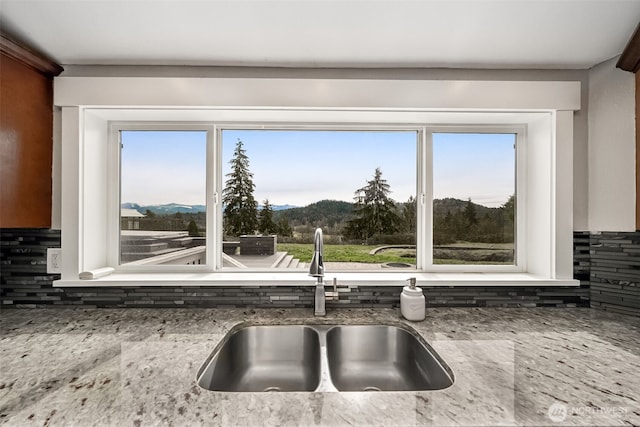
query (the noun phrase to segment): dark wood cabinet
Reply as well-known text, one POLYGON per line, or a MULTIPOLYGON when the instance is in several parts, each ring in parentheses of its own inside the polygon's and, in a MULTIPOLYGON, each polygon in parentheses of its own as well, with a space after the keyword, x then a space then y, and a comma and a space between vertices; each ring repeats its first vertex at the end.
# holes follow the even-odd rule
POLYGON ((2 35, 0 45, 0 228, 47 228, 51 226, 52 186, 53 112, 53 77, 61 72, 61 67, 2 35))

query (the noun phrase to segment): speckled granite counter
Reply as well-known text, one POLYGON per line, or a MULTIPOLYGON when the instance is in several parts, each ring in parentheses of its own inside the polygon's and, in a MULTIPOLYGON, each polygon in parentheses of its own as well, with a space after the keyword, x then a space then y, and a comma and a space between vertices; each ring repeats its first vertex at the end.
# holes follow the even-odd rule
POLYGON ((398 310, 376 309, 330 310, 324 319, 313 318, 311 309, 280 310, 220 309, 160 309, 76 310, 64 309, 4 310, 0 315, 0 424, 21 426, 88 425, 165 425, 184 426, 211 425, 337 425, 533 425, 640 425, 640 319, 585 309, 446 309, 429 309, 425 322, 408 323, 425 338, 453 370, 456 383, 445 390, 422 392, 271 393, 222 393, 203 390, 194 382, 197 370, 225 333, 240 322, 289 323, 401 323, 398 310))

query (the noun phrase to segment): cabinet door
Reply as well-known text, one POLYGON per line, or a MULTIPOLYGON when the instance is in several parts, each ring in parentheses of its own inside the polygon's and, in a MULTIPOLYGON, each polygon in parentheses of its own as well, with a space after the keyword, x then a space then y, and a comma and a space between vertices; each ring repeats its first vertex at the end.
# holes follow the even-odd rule
POLYGON ((4 54, 0 58, 0 220, 0 228, 47 228, 51 226, 52 164, 52 78, 44 75, 30 67, 4 54))

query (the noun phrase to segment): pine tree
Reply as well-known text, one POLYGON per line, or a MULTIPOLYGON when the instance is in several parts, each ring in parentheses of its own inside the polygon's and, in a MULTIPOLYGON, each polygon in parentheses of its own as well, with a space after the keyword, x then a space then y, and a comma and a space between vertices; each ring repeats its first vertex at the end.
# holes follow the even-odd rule
POLYGON ((291 225, 290 225, 288 216, 284 215, 279 218, 277 226, 278 228, 277 234, 280 236, 287 237, 292 237, 293 235, 293 231, 291 225))
POLYGON ((402 217, 404 224, 405 230, 409 233, 415 233, 417 229, 417 210, 416 199, 411 195, 408 200, 404 205, 402 212, 402 217))
POLYGON ((475 205, 471 200, 470 198, 469 198, 465 206, 463 213, 463 215, 466 221, 469 226, 473 226, 477 224, 478 222, 475 205))
POLYGON ((501 207, 505 215, 511 226, 513 226, 515 219, 515 195, 511 195, 507 201, 501 207))
POLYGON ((192 219, 189 223, 187 229, 189 237, 190 236, 196 237, 199 236, 199 229, 195 221, 193 220, 192 219))
POLYGON ((395 202, 388 196, 391 192, 390 187, 386 180, 382 179, 382 173, 380 168, 376 168, 373 179, 367 182, 366 186, 356 190, 354 198, 355 202, 353 211, 356 218, 349 221, 345 230, 345 234, 350 237, 366 240, 376 234, 392 234, 398 231, 401 223, 401 220, 397 213, 395 202))
POLYGON ((258 229, 262 234, 269 235, 277 233, 278 228, 273 219, 273 212, 270 204, 269 203, 268 199, 264 199, 263 206, 259 213, 259 222, 258 229))
POLYGON ((500 232, 502 233, 504 241, 512 242, 514 241, 516 213, 515 199, 515 195, 511 195, 507 201, 502 205, 500 209, 501 213, 500 217, 502 220, 499 225, 501 226, 500 232))
POLYGON ((226 234, 232 236, 238 236, 244 234, 253 234, 257 228, 257 203, 253 197, 253 193, 255 186, 252 179, 253 175, 249 170, 249 159, 243 147, 242 141, 238 139, 233 157, 230 161, 231 168, 231 172, 226 175, 227 179, 223 192, 224 218, 224 226, 226 234))

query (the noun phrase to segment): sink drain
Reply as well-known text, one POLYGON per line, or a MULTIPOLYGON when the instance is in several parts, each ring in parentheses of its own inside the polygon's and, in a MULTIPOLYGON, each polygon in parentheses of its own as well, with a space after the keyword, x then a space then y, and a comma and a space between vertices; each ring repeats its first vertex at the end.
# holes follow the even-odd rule
POLYGON ((362 390, 365 391, 381 391, 381 389, 377 387, 373 386, 368 386, 370 387, 366 387, 362 390))
POLYGON ((268 387, 263 390, 263 392, 278 392, 282 391, 280 387, 274 386, 272 387, 268 387))

